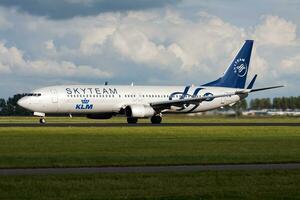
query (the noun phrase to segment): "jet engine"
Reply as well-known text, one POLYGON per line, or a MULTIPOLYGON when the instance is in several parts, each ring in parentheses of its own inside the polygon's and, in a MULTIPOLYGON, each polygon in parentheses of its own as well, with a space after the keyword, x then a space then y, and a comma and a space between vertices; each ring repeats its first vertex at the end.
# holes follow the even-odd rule
POLYGON ((142 118, 151 117, 155 115, 155 111, 152 107, 148 105, 134 104, 135 105, 130 105, 125 108, 125 113, 127 117, 138 118, 142 118))

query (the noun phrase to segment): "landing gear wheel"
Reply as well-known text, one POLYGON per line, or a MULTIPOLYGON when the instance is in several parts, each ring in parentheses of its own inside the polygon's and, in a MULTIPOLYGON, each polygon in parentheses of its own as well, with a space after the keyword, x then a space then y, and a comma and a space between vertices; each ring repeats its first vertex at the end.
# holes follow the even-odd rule
POLYGON ((154 116, 152 116, 151 119, 152 124, 160 124, 162 120, 162 117, 158 115, 154 116))
POLYGON ((45 124, 46 122, 45 118, 40 118, 39 122, 41 123, 39 124, 45 124))
POLYGON ((130 117, 131 118, 127 118, 127 122, 130 124, 136 124, 138 120, 138 118, 134 118, 130 117))

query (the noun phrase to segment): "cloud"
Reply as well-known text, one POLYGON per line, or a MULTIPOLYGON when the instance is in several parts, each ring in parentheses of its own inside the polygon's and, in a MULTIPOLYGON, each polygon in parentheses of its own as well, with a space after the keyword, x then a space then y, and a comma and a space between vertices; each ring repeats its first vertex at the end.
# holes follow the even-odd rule
MULTIPOLYGON (((84 16, 58 20, 28 14, 11 9, 0 9, 0 18, 8 19, 14 29, 8 29, 0 33, 0 78, 9 77, 13 81, 17 75, 19 83, 26 79, 25 85, 36 86, 32 83, 41 82, 43 86, 60 83, 101 83, 107 80, 115 84, 129 83, 133 81, 138 84, 201 84, 217 78, 222 74, 246 39, 255 39, 251 63, 250 74, 258 73, 260 78, 265 78, 263 83, 259 78, 256 84, 263 84, 267 81, 271 85, 277 81, 286 79, 282 74, 284 64, 288 66, 291 59, 288 55, 299 51, 299 47, 292 45, 295 41, 299 41, 296 31, 297 27, 294 23, 281 17, 266 15, 252 26, 243 27, 209 13, 203 12, 188 16, 172 7, 165 7, 161 9, 155 9, 121 12, 107 12, 98 14, 94 16, 84 16), (35 77, 35 82, 26 78, 28 77, 35 77), (270 26, 273 22, 277 27, 270 26), (283 62, 282 58, 290 60, 283 62)), ((69 4, 91 5, 94 0, 68 0, 69 4)), ((290 77, 298 76, 291 73, 290 77)))
POLYGON ((12 28, 13 26, 13 24, 5 17, 7 16, 0 16, 0 30, 5 30, 9 28, 12 28))
POLYGON ((106 77, 110 77, 111 75, 110 73, 85 65, 78 65, 78 66, 73 63, 69 61, 64 61, 42 60, 44 59, 38 60, 28 60, 24 59, 23 52, 15 47, 6 47, 4 43, 0 41, 0 70, 1 74, 8 74, 12 73, 16 75, 29 76, 35 76, 58 77, 82 77, 87 75, 88 73, 90 77, 96 77, 101 78, 106 77))
POLYGON ((80 50, 85 54, 94 54, 98 52, 99 52, 100 49, 98 47, 102 45, 110 35, 111 35, 115 32, 116 28, 117 27, 113 27, 107 26, 109 27, 102 27, 91 29, 84 37, 80 43, 80 50))
POLYGON ((25 0, 0 0, 0 6, 10 7, 14 7, 21 11, 31 14, 31 15, 44 16, 54 19, 62 19, 71 18, 77 16, 91 16, 96 15, 100 13, 106 12, 110 12, 134 10, 142 10, 154 8, 162 7, 169 4, 176 4, 181 0, 150 0, 152 1, 144 0, 123 0, 119 1, 115 0, 25 0))
POLYGON ((281 61, 281 65, 283 68, 284 73, 293 74, 297 73, 298 75, 300 71, 299 62, 300 64, 300 54, 297 54, 297 55, 287 58, 286 58, 281 61))
POLYGON ((28 62, 29 66, 24 69, 29 70, 30 70, 32 75, 59 77, 85 77, 85 76, 102 78, 105 77, 110 77, 111 75, 110 73, 102 71, 99 69, 94 68, 90 66, 84 65, 78 65, 78 66, 73 63, 69 61, 61 61, 61 62, 46 60, 38 60, 34 61, 30 61, 28 62))
POLYGON ((292 45, 296 43, 296 24, 293 23, 277 16, 269 15, 263 17, 264 21, 263 23, 255 27, 255 31, 253 36, 258 43, 264 45, 278 45, 276 46, 284 45, 282 46, 288 45, 292 45))
POLYGON ((45 48, 48 50, 54 50, 55 48, 55 46, 53 40, 49 40, 45 42, 45 48))

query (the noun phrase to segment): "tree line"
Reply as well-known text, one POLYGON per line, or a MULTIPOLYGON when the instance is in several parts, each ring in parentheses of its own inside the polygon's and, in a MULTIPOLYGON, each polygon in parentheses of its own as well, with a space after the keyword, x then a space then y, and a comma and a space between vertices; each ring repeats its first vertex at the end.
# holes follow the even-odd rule
MULTIPOLYGON (((264 109, 278 109, 282 110, 293 109, 300 109, 300 96, 296 97, 290 96, 292 97, 276 97, 272 99, 270 98, 259 98, 251 99, 248 105, 247 100, 243 100, 237 103, 231 107, 226 107, 226 109, 232 109, 238 112, 249 109, 257 110, 264 109)), ((12 97, 10 97, 6 100, 7 99, 0 98, 0 116, 28 116, 32 114, 33 113, 17 105, 17 102, 21 97, 25 96, 21 94, 17 94, 12 97)))
POLYGON ((32 112, 29 111, 17 105, 17 101, 22 97, 25 96, 21 94, 17 94, 12 97, 10 97, 6 100, 2 98, 0 98, 0 116, 26 116, 31 115, 32 112))
POLYGON ((292 109, 292 110, 296 109, 300 109, 300 96, 296 97, 290 96, 292 97, 276 97, 272 99, 268 98, 260 98, 252 99, 250 102, 249 109, 257 110, 264 109, 278 109, 283 110, 292 109))

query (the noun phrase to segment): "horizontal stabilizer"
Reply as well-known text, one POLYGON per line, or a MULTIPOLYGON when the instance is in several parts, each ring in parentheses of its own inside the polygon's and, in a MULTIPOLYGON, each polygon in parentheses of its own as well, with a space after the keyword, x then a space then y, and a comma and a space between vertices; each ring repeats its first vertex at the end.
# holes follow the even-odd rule
POLYGON ((285 86, 281 85, 279 86, 275 86, 262 88, 252 89, 251 88, 250 93, 253 92, 261 91, 266 90, 278 88, 283 87, 285 86))

